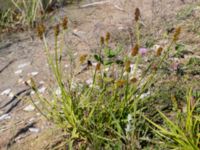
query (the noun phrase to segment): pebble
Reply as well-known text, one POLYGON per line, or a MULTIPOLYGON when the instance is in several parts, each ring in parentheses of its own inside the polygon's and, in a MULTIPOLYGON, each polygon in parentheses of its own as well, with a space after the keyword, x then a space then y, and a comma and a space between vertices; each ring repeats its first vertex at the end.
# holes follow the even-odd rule
POLYGON ((35 91, 32 90, 30 94, 33 95, 35 94, 35 91))
POLYGON ((1 96, 6 95, 8 95, 11 91, 11 89, 7 89, 5 90, 0 94, 1 96))
POLYGON ((41 80, 39 83, 40 84, 44 84, 45 82, 41 80))
POLYGON ((31 64, 29 63, 31 62, 26 62, 28 63, 25 63, 18 65, 18 69, 21 69, 31 64))
POLYGON ((11 91, 8 96, 9 98, 13 98, 14 96, 14 95, 11 91))
POLYGON ((98 63, 94 62, 96 63, 92 63, 92 66, 96 67, 98 63))
POLYGON ((19 70, 15 71, 16 76, 17 74, 21 74, 22 72, 22 70, 19 70))
POLYGON ((89 85, 91 85, 93 83, 93 79, 89 79, 85 81, 87 82, 86 83, 89 85))
POLYGON ((153 47, 153 51, 157 51, 157 49, 161 47, 160 45, 154 45, 153 47))
POLYGON ((32 72, 27 75, 31 76, 35 76, 38 75, 39 72, 32 72))
POLYGON ((11 116, 9 114, 5 114, 0 116, 0 121, 11 119, 11 116))
POLYGON ((44 93, 46 89, 46 87, 42 87, 38 89, 39 94, 40 93, 44 93))
POLYGON ((22 110, 29 112, 31 112, 35 110, 35 107, 33 105, 29 105, 27 106, 22 110))
POLYGON ((20 79, 19 77, 18 82, 20 84, 24 83, 24 81, 21 77, 20 79))
POLYGON ((29 128, 29 131, 33 133, 37 133, 41 130, 38 128, 29 128))
POLYGON ((29 123, 32 123, 36 118, 33 117, 29 119, 29 123))
POLYGON ((150 94, 150 92, 145 93, 141 94, 140 98, 143 99, 146 97, 148 97, 150 94))
POLYGON ((65 68, 68 68, 70 66, 67 64, 66 63, 65 68))

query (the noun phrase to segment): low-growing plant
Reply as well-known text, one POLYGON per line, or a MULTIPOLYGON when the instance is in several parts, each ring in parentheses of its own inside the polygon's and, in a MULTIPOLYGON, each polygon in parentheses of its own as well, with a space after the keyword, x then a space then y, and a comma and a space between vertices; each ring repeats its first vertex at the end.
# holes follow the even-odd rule
POLYGON ((36 83, 32 79, 30 85, 41 102, 40 107, 33 102, 34 106, 49 120, 50 120, 60 127, 66 134, 70 134, 70 138, 66 140, 71 150, 77 142, 81 145, 79 148, 106 149, 140 149, 145 145, 140 140, 141 137, 145 137, 149 129, 145 124, 145 120, 142 116, 148 104, 147 100, 150 95, 150 88, 155 81, 156 83, 156 78, 163 62, 167 60, 170 51, 178 39, 182 28, 177 28, 170 44, 165 48, 158 48, 152 58, 148 65, 146 65, 144 71, 140 70, 141 64, 143 57, 148 51, 140 48, 140 32, 139 28, 140 10, 137 8, 135 12, 136 32, 136 38, 135 45, 130 52, 130 54, 126 54, 126 56, 121 56, 122 48, 111 48, 110 44, 111 34, 108 32, 105 37, 101 37, 100 40, 101 46, 99 52, 94 54, 92 58, 85 54, 80 56, 79 60, 81 64, 86 63, 88 71, 90 69, 90 76, 92 79, 87 83, 83 83, 75 82, 76 74, 73 73, 64 80, 65 75, 62 68, 62 56, 64 41, 58 45, 58 40, 61 34, 66 32, 68 27, 68 22, 67 18, 64 18, 62 23, 55 26, 54 31, 55 40, 54 51, 54 55, 52 55, 45 37, 45 27, 42 23, 38 27, 38 35, 43 42, 49 65, 54 75, 59 88, 60 94, 53 91, 50 93, 52 101, 39 94, 36 83))
POLYGON ((184 150, 198 150, 200 147, 200 122, 199 113, 195 112, 196 109, 199 104, 200 98, 199 98, 195 100, 192 95, 192 91, 191 89, 188 93, 186 98, 187 102, 187 107, 184 109, 184 107, 181 113, 179 109, 177 109, 177 105, 175 106, 176 108, 176 113, 172 119, 170 119, 164 114, 162 112, 158 110, 158 112, 163 120, 163 125, 154 122, 145 116, 144 117, 149 123, 155 127, 156 128, 150 127, 154 130, 152 131, 159 136, 160 143, 171 149, 184 150))

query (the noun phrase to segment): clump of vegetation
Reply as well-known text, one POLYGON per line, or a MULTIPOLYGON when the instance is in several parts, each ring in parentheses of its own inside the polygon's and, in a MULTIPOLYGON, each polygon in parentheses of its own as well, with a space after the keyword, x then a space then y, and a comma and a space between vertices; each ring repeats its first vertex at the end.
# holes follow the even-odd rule
POLYGON ((52 11, 58 7, 58 6, 62 6, 68 3, 72 3, 73 1, 74 0, 67 1, 69 0, 8 0, 8 2, 4 2, 9 4, 8 9, 4 10, 1 10, 0 8, 0 29, 4 31, 5 30, 14 29, 18 28, 17 29, 22 26, 24 28, 28 27, 33 28, 40 22, 45 18, 46 13, 48 13, 52 11))
POLYGON ((163 126, 159 124, 152 121, 146 117, 144 116, 145 119, 157 129, 152 128, 154 133, 158 134, 158 139, 160 140, 160 144, 163 144, 165 148, 166 147, 172 149, 181 149, 185 150, 189 149, 194 150, 198 150, 200 145, 200 122, 199 113, 196 112, 199 105, 199 102, 200 98, 196 99, 194 99, 191 89, 187 94, 186 101, 187 99, 187 104, 183 110, 181 111, 178 107, 177 102, 174 98, 173 104, 174 102, 174 107, 175 113, 171 120, 164 114, 160 111, 158 110, 159 114, 163 120, 164 121, 163 126))
MULTIPOLYGON (((100 38, 100 48, 98 52, 90 55, 86 54, 81 55, 79 59, 79 64, 86 64, 87 71, 89 69, 91 79, 84 82, 75 82, 76 75, 72 69, 66 76, 63 70, 63 48, 64 44, 57 41, 67 32, 68 26, 68 21, 65 17, 62 22, 54 27, 55 44, 54 47, 54 56, 52 54, 45 37, 45 25, 41 24, 38 27, 38 35, 43 42, 45 51, 47 55, 49 65, 54 75, 59 90, 55 92, 51 90, 50 96, 46 97, 39 94, 35 81, 32 79, 30 85, 35 92, 37 96, 42 102, 40 106, 34 104, 37 109, 49 120, 53 122, 69 136, 64 143, 67 143, 70 149, 74 148, 83 149, 91 148, 92 149, 145 149, 158 147, 161 142, 170 143, 164 147, 191 149, 197 150, 200 144, 199 137, 199 121, 198 112, 195 111, 199 101, 191 102, 191 91, 188 95, 187 100, 187 113, 178 111, 175 119, 178 117, 178 123, 170 121, 161 111, 155 111, 157 101, 151 98, 158 94, 154 92, 154 84, 158 82, 162 73, 161 71, 164 63, 168 60, 170 52, 176 44, 181 32, 181 27, 177 28, 170 43, 165 47, 160 47, 152 54, 148 54, 148 50, 144 48, 140 48, 140 27, 139 29, 140 10, 137 8, 135 12, 135 32, 136 38, 135 45, 130 52, 122 55, 124 52, 121 47, 110 48, 111 33, 107 32, 106 36, 100 38), (148 65, 144 65, 144 56, 149 56, 148 65), (185 126, 178 127, 179 124, 185 121, 185 115, 187 116, 185 126), (156 127, 158 131, 149 126, 148 122, 156 127), (159 120, 164 119, 164 124, 159 120)), ((174 107, 177 111, 177 103, 173 100, 174 107)), ((69 51, 69 60, 73 60, 69 51)))

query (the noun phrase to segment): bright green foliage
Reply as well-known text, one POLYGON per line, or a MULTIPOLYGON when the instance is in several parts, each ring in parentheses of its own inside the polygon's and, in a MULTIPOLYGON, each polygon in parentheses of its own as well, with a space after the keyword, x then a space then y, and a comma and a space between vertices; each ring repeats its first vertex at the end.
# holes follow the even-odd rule
POLYGON ((165 114, 158 110, 158 112, 163 120, 164 121, 163 125, 158 124, 152 121, 146 117, 144 116, 145 119, 157 129, 152 128, 154 133, 158 134, 162 143, 166 146, 171 149, 182 150, 199 150, 200 142, 200 122, 199 113, 195 113, 196 108, 199 104, 200 99, 194 100, 192 96, 192 91, 189 91, 187 95, 187 106, 185 112, 182 113, 178 111, 176 113, 175 118, 173 118, 173 121, 168 118, 165 114))

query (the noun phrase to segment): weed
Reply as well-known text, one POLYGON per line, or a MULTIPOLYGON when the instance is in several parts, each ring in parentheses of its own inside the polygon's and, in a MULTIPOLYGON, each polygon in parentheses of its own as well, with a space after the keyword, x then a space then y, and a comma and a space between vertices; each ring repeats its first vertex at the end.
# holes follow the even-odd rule
MULTIPOLYGON (((123 57, 119 57, 123 49, 117 47, 114 49, 109 46, 111 37, 111 33, 107 32, 105 37, 101 36, 100 40, 101 46, 99 52, 94 54, 92 58, 85 54, 80 57, 80 63, 83 64, 87 61, 87 65, 91 68, 91 62, 96 61, 94 68, 90 70, 92 79, 88 84, 84 83, 74 82, 76 75, 71 72, 67 82, 63 80, 62 63, 62 44, 58 45, 58 38, 67 31, 67 18, 64 18, 62 24, 64 31, 60 31, 60 25, 56 25, 54 29, 55 44, 54 49, 54 56, 51 55, 49 47, 44 34, 45 32, 45 28, 42 24, 38 28, 38 34, 44 43, 44 48, 48 58, 48 62, 55 77, 58 86, 60 90, 60 95, 57 95, 54 91, 52 94, 53 101, 48 100, 38 93, 36 88, 36 84, 32 79, 31 88, 37 93, 37 97, 41 100, 42 106, 35 106, 46 118, 52 121, 62 129, 66 134, 70 133, 70 138, 66 140, 70 149, 79 141, 83 141, 83 143, 87 143, 87 147, 94 149, 98 149, 102 147, 106 149, 121 149, 125 148, 132 149, 141 149, 145 144, 139 140, 141 137, 145 137, 147 134, 148 128, 145 124, 142 114, 148 104, 147 100, 151 93, 149 89, 153 83, 157 81, 157 72, 160 68, 163 62, 167 60, 169 52, 178 39, 181 28, 177 28, 171 43, 165 48, 159 48, 156 54, 152 54, 157 57, 151 61, 142 74, 140 72, 139 68, 143 58, 143 53, 139 53, 140 47, 140 35, 139 24, 140 12, 138 7, 135 12, 136 30, 136 36, 137 38, 135 46, 130 53, 123 57)), ((147 50, 143 48, 146 54, 147 50)))

